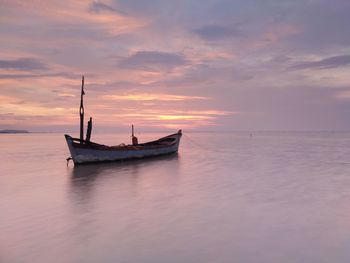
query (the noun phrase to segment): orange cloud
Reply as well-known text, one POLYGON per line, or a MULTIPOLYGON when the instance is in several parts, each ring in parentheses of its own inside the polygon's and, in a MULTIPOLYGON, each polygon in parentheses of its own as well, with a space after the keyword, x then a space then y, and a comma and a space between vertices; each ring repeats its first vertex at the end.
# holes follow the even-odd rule
MULTIPOLYGON (((125 109, 120 109, 120 111, 125 113, 117 113, 112 116, 116 118, 124 125, 128 125, 131 123, 138 125, 145 125, 151 127, 158 127, 169 128, 173 127, 192 128, 203 126, 214 125, 216 120, 219 116, 226 116, 235 114, 239 114, 236 112, 231 112, 211 110, 184 111, 178 110, 156 109, 148 110, 144 110, 143 109, 141 113, 134 109, 125 109)), ((103 118, 103 115, 98 118, 103 118)))
POLYGON ((138 93, 140 94, 119 95, 106 95, 102 96, 103 99, 112 100, 117 100, 138 101, 152 101, 156 100, 161 101, 177 101, 198 100, 206 100, 210 98, 199 96, 183 96, 179 95, 163 94, 158 94, 138 93))

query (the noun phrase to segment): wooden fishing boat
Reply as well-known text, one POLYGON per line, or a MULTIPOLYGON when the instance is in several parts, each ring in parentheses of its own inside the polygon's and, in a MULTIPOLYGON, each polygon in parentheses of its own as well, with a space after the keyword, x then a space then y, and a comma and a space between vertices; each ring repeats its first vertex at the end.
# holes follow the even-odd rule
POLYGON ((182 134, 181 129, 176 133, 169 135, 153 141, 142 143, 138 143, 138 139, 134 135, 134 128, 132 124, 132 144, 127 145, 123 144, 113 146, 109 146, 92 142, 91 143, 92 118, 88 121, 86 139, 84 139, 84 108, 83 104, 84 86, 84 75, 82 81, 80 112, 80 138, 74 138, 66 134, 65 136, 71 156, 66 160, 68 161, 72 159, 75 164, 81 164, 95 162, 102 162, 151 157, 174 153, 178 151, 180 141, 182 134))

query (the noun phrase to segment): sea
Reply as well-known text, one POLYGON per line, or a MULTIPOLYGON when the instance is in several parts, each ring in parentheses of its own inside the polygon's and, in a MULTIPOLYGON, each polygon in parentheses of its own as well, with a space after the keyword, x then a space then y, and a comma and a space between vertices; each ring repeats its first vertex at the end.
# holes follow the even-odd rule
MULTIPOLYGON (((350 263, 350 132, 271 132, 263 131, 249 132, 184 132, 178 154, 151 159, 75 166, 71 162, 67 165, 66 158, 70 155, 62 133, 0 134, 0 263, 50 262, 65 263, 77 262, 92 263, 114 262, 171 263, 183 262, 252 263, 350 263)), ((93 134, 93 140, 105 144, 115 145, 130 142, 130 134, 93 134)), ((155 133, 139 133, 139 142, 155 139, 167 134, 155 133)))

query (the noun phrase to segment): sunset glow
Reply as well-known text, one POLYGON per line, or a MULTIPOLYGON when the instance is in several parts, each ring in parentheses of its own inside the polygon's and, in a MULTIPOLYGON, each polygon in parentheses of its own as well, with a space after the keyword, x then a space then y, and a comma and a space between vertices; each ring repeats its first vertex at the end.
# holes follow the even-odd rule
POLYGON ((156 101, 154 100, 161 101, 177 101, 196 100, 204 100, 209 98, 197 96, 182 96, 178 95, 162 94, 131 94, 129 95, 106 95, 102 96, 103 99, 120 100, 141 101, 156 101))
POLYGON ((251 6, 245 1, 190 1, 178 3, 173 2, 108 0, 104 1, 18 1, 0 0, 1 9, 0 86, 0 129, 12 128, 40 130, 74 130, 77 126, 81 76, 85 75, 85 100, 86 110, 102 128, 117 130, 131 123, 137 123, 147 130, 183 127, 196 130, 273 129, 348 129, 350 125, 342 116, 346 116, 350 108, 343 103, 349 99, 350 67, 348 22, 350 3, 340 0, 332 6, 326 1, 282 1, 278 3, 255 1, 251 6), (326 27, 322 27, 322 21, 329 21, 326 27))

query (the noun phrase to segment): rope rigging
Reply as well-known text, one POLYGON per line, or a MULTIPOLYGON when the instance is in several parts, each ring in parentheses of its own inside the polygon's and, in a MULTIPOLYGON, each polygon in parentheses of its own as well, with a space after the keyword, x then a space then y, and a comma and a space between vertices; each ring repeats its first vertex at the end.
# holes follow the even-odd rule
POLYGON ((190 143, 191 143, 198 148, 200 148, 200 149, 212 152, 223 153, 232 153, 232 151, 219 150, 217 149, 210 148, 206 146, 200 144, 191 138, 186 134, 183 133, 184 137, 186 137, 190 143))

